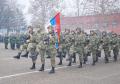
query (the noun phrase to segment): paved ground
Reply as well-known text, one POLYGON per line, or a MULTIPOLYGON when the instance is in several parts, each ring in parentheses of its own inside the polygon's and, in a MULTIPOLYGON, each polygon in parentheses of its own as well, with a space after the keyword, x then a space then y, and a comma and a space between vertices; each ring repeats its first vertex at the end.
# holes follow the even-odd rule
MULTIPOLYGON (((120 84, 120 60, 117 62, 116 63, 111 61, 109 64, 104 64, 103 59, 104 58, 100 59, 99 63, 96 64, 96 66, 91 66, 91 57, 89 57, 89 61, 90 60, 87 65, 83 65, 85 66, 81 69, 77 68, 77 65, 74 64, 73 66, 69 67, 65 66, 67 65, 67 63, 64 59, 64 65, 62 66, 56 66, 56 73, 51 75, 49 74, 48 74, 50 67, 49 60, 50 59, 46 60, 46 68, 45 72, 38 72, 37 70, 39 69, 40 65, 40 58, 38 58, 37 62, 37 66, 36 70, 32 71, 33 70, 29 70, 29 68, 31 65, 31 59, 27 59, 23 58, 19 60, 14 59, 11 57, 17 54, 17 50, 13 51, 14 50, 4 50, 3 46, 4 45, 0 44, 0 84, 120 84)), ((57 58, 56 60, 58 60, 57 58)), ((58 61, 57 62, 58 64, 58 61)))

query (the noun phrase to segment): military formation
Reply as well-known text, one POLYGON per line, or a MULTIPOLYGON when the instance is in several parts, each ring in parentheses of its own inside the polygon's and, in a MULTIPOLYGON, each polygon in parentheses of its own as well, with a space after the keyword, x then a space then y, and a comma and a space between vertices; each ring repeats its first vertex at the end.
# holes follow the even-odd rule
POLYGON ((24 42, 25 40, 26 42, 27 35, 23 34, 16 33, 18 34, 14 33, 10 33, 12 34, 6 34, 4 37, 4 41, 5 49, 8 49, 10 43, 10 47, 12 50, 19 49, 20 49, 20 47, 24 42))
MULTIPOLYGON (((78 68, 81 68, 87 63, 85 62, 89 61, 88 56, 92 56, 92 65, 94 66, 99 61, 99 57, 101 57, 101 52, 103 49, 105 54, 104 61, 105 63, 109 63, 110 60, 109 59, 111 56, 111 50, 113 50, 113 55, 114 53, 113 59, 115 63, 118 59, 120 46, 120 35, 118 35, 115 33, 114 32, 108 33, 105 31, 102 32, 98 34, 96 31, 92 30, 91 30, 89 35, 80 28, 76 28, 76 30, 71 30, 73 31, 67 30, 66 29, 63 33, 62 31, 61 34, 59 45, 58 46, 60 47, 56 47, 57 40, 56 31, 55 33, 52 26, 49 26, 48 29, 48 33, 46 33, 41 29, 40 29, 36 32, 34 32, 32 26, 30 26, 28 27, 28 31, 29 31, 25 42, 21 45, 18 53, 16 57, 15 55, 14 58, 20 59, 20 57, 27 57, 29 56, 32 60, 32 67, 29 69, 35 69, 36 67, 36 62, 38 55, 41 57, 41 66, 39 71, 44 71, 45 69, 45 64, 46 54, 48 57, 46 58, 50 58, 51 65, 51 69, 49 73, 55 73, 56 60, 54 59, 57 57, 59 58, 59 62, 58 65, 63 65, 63 59, 67 58, 66 59, 67 62, 68 60, 68 65, 66 66, 72 66, 73 63, 77 63, 75 59, 79 58, 79 61, 78 68), (27 51, 26 52, 23 56, 22 53, 23 51, 27 51)), ((19 45, 19 42, 18 43, 19 45)))

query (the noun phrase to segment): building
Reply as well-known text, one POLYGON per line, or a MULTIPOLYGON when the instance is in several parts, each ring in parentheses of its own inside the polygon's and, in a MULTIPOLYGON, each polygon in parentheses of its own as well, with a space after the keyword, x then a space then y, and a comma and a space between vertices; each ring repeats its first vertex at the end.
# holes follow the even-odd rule
POLYGON ((68 29, 73 30, 77 28, 78 27, 82 28, 84 30, 96 30, 105 31, 103 30, 110 32, 115 32, 119 34, 120 34, 120 13, 115 13, 117 14, 103 15, 96 15, 86 16, 72 17, 61 17, 61 29, 63 30, 68 29))

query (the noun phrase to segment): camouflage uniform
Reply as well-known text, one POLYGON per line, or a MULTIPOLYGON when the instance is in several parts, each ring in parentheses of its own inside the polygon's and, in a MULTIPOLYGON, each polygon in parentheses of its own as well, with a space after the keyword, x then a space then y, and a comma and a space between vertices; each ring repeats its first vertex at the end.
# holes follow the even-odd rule
POLYGON ((8 35, 5 35, 4 39, 5 49, 8 49, 9 38, 8 35))
POLYGON ((96 55, 98 44, 98 39, 96 33, 93 31, 91 31, 90 39, 90 43, 89 44, 92 55, 93 61, 92 65, 95 65, 96 61, 96 55))
POLYGON ((38 41, 37 50, 38 51, 41 57, 41 63, 42 65, 39 71, 44 71, 45 61, 45 57, 47 46, 46 38, 46 34, 41 32, 38 32, 37 37, 37 43, 38 41))
POLYGON ((21 45, 20 41, 21 43, 20 39, 20 35, 17 35, 16 38, 16 48, 19 49, 20 49, 20 43, 21 45))
POLYGON ((10 37, 10 41, 11 49, 15 50, 13 49, 15 49, 16 38, 13 33, 10 37))
POLYGON ((75 52, 75 39, 74 32, 72 32, 69 36, 69 41, 68 45, 70 45, 67 47, 71 47, 69 49, 69 55, 68 53, 69 57, 68 60, 69 58, 69 62, 68 66, 71 66, 72 60, 72 58, 75 52))
POLYGON ((106 32, 101 33, 103 34, 101 41, 102 41, 102 47, 104 51, 105 55, 105 63, 108 63, 109 62, 109 58, 107 57, 109 57, 110 45, 110 38, 108 37, 106 32))
POLYGON ((77 54, 78 52, 79 58, 79 64, 80 62, 79 68, 83 67, 82 66, 84 53, 84 50, 85 38, 84 34, 81 32, 82 33, 77 33, 75 37, 75 50, 77 54))
POLYGON ((118 56, 119 52, 119 41, 117 37, 117 34, 113 34, 112 36, 111 43, 111 49, 113 50, 114 56, 114 61, 117 61, 118 56))

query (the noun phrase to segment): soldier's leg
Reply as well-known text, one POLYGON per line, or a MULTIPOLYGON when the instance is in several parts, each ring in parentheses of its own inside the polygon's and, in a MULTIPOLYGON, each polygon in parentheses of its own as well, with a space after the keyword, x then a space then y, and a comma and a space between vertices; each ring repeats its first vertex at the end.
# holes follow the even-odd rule
POLYGON ((114 60, 115 61, 117 61, 119 51, 116 47, 114 50, 113 48, 114 60))
POLYGON ((73 63, 76 63, 76 52, 74 52, 73 55, 73 63))
POLYGON ((45 61, 45 50, 41 50, 39 51, 41 58, 41 65, 42 63, 40 70, 38 71, 44 71, 45 61))
POLYGON ((62 63, 63 57, 62 52, 58 52, 59 54, 58 53, 60 61, 58 65, 62 65, 62 63))
POLYGON ((109 55, 109 50, 104 50, 105 56, 105 63, 109 63, 109 57, 108 59, 109 55))
POLYGON ((79 53, 79 63, 80 63, 78 67, 78 68, 82 68, 83 62, 83 54, 81 53, 79 53))
POLYGON ((73 54, 69 54, 69 64, 66 66, 71 66, 72 64, 72 60, 73 54))
POLYGON ((30 52, 30 57, 32 58, 32 62, 33 64, 31 68, 29 69, 35 69, 36 68, 35 64, 36 66, 37 55, 38 57, 38 52, 36 52, 36 48, 31 48, 29 52, 30 52))
POLYGON ((55 55, 54 51, 51 51, 51 55, 50 53, 51 59, 51 64, 52 68, 49 73, 55 73, 55 59, 56 55, 55 57, 56 53, 55 55))
POLYGON ((27 45, 29 44, 24 44, 23 47, 26 52, 25 54, 20 57, 24 57, 28 58, 28 55, 30 50, 30 46, 27 45))
POLYGON ((21 45, 20 48, 20 50, 19 50, 17 55, 15 56, 14 57, 14 58, 19 59, 20 59, 20 57, 23 50, 24 52, 24 45, 21 45))
POLYGON ((94 66, 96 62, 96 50, 93 50, 92 53, 93 62, 92 65, 94 66))

